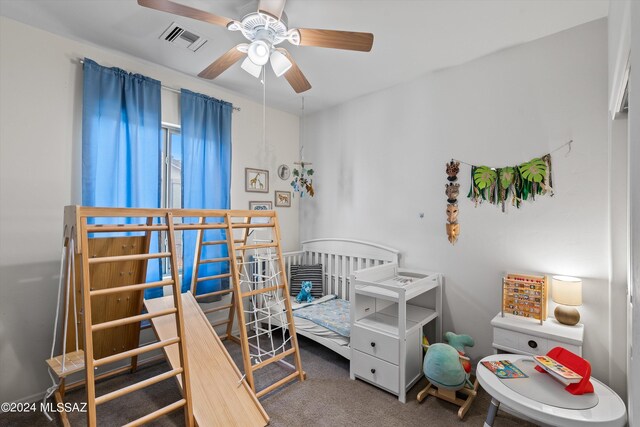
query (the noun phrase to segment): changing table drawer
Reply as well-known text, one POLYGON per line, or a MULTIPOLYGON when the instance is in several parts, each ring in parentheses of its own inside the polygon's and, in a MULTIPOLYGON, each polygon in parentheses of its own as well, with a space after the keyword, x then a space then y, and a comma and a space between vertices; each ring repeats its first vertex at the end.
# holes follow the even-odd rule
POLYGON ((399 393, 399 367, 354 349, 352 353, 351 363, 355 375, 360 378, 386 389, 394 393, 399 393))
POLYGON ((351 344, 353 349, 376 357, 382 359, 395 365, 399 365, 399 342, 398 338, 374 331, 354 324, 351 333, 351 344))

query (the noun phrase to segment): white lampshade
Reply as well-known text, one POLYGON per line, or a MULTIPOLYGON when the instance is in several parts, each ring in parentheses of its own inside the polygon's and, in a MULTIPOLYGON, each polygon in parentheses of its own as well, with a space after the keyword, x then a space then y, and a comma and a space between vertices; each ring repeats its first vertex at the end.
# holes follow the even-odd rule
POLYGON ((256 40, 250 44, 248 51, 248 56, 253 63, 260 66, 264 65, 268 62, 270 54, 270 47, 265 41, 261 40, 256 40))
POLYGON ((570 306, 577 306, 582 305, 582 281, 578 278, 566 276, 553 276, 552 281, 552 298, 555 303, 570 306))
POLYGON ((250 74, 257 78, 260 76, 262 70, 262 66, 254 64, 249 57, 245 58, 241 65, 241 68, 246 71, 250 74))
POLYGON ((286 72, 292 67, 292 62, 283 54, 279 50, 274 50, 270 58, 271 65, 274 72, 277 77, 279 77, 286 72))

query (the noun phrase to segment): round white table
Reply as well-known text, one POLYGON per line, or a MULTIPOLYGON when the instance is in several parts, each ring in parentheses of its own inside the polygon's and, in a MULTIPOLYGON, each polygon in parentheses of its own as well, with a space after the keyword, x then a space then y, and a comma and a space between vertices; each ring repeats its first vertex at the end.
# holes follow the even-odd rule
MULTIPOLYGON (((544 404, 521 395, 507 386, 493 373, 480 363, 477 364, 476 375, 480 384, 492 398, 484 426, 492 426, 500 403, 504 404, 519 413, 532 419, 549 425, 566 427, 593 426, 623 427, 626 422, 626 408, 624 402, 615 392, 605 385, 592 377, 591 381, 598 396, 598 404, 593 408, 584 410, 566 409, 544 404)), ((508 360, 512 363, 524 358, 529 358, 531 356, 510 354, 498 354, 486 357, 480 361, 491 361, 508 360)))

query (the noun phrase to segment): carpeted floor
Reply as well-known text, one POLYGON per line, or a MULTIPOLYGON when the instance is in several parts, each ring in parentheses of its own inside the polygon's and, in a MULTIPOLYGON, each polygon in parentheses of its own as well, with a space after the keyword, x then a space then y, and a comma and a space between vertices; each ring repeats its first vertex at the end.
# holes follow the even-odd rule
MULTIPOLYGON (((349 380, 349 361, 320 345, 301 336, 299 342, 304 370, 307 374, 307 380, 301 383, 294 382, 273 392, 260 400, 271 419, 270 426, 332 426, 457 426, 463 424, 471 426, 482 426, 490 399, 482 389, 463 421, 457 418, 458 407, 430 396, 420 404, 416 400, 416 395, 425 385, 424 378, 414 386, 408 395, 406 404, 400 403, 396 397, 364 382, 349 380)), ((99 426, 114 426, 123 424, 179 399, 180 394, 176 383, 171 379, 99 406, 98 412, 99 426)), ((98 383, 97 396, 168 370, 166 362, 140 369, 135 375, 124 374, 98 383)), ((0 426, 52 427, 61 425, 56 417, 50 424, 41 412, 17 414, 0 414, 0 426)), ((288 371, 279 364, 271 364, 256 374, 256 384, 259 389, 283 377, 288 371)), ((507 426, 533 426, 500 410, 494 426, 498 427, 507 426)), ((182 410, 154 421, 153 426, 181 426, 184 422, 182 410)), ((67 394, 66 402, 84 402, 84 390, 80 389, 67 394)), ((241 358, 240 347, 230 342, 227 347, 239 366, 241 358)), ((86 425, 85 414, 74 413, 70 417, 72 425, 86 425)))

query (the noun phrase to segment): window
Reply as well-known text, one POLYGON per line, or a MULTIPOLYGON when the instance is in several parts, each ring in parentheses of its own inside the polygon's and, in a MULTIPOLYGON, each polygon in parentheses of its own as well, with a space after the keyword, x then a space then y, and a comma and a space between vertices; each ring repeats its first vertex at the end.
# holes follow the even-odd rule
MULTIPOLYGON (((162 161, 161 188, 161 207, 166 208, 182 208, 182 184, 181 180, 182 162, 182 140, 179 126, 162 124, 162 148, 161 157, 162 161)), ((176 243, 176 249, 178 268, 178 274, 182 274, 183 250, 182 233, 175 233, 176 243)), ((163 276, 171 274, 171 266, 168 258, 162 258, 162 272, 163 276)), ((161 245, 163 251, 168 251, 168 242, 166 233, 163 233, 161 245)))

